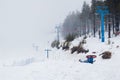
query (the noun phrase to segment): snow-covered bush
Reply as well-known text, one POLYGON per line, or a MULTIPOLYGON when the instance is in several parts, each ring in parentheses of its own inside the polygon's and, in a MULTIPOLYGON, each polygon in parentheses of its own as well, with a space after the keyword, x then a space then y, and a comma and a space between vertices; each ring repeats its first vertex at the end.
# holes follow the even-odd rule
POLYGON ((75 47, 71 48, 71 54, 75 52, 76 50, 77 52, 78 53, 86 53, 90 51, 88 50, 86 50, 82 47, 73 46, 75 47))
POLYGON ((80 42, 82 42, 82 44, 86 44, 86 40, 84 39, 80 42))
POLYGON ((54 47, 59 48, 59 46, 60 42, 58 40, 54 40, 51 44, 51 47, 54 48, 54 47))
POLYGON ((70 46, 70 42, 66 41, 65 41, 62 46, 62 50, 68 50, 70 46))
POLYGON ((87 36, 84 36, 83 39, 87 39, 87 36))

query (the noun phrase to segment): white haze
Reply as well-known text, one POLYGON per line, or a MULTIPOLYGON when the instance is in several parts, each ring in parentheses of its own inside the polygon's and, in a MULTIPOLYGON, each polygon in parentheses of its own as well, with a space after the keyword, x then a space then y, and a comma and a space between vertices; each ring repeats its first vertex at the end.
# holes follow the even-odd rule
MULTIPOLYGON (((50 43, 48 43, 48 41, 54 39, 56 36, 55 30, 55 26, 57 26, 61 23, 62 23, 65 18, 69 13, 70 12, 78 10, 81 11, 81 10, 83 3, 84 0, 0 0, 0 54, 1 58, 7 58, 13 56, 18 56, 26 54, 34 54, 33 44, 34 45, 41 46, 38 48, 44 51, 45 47, 49 44, 50 45, 50 43), (50 36, 53 35, 54 33, 54 36, 50 36)), ((90 4, 90 1, 92 0, 86 0, 86 2, 90 4)))

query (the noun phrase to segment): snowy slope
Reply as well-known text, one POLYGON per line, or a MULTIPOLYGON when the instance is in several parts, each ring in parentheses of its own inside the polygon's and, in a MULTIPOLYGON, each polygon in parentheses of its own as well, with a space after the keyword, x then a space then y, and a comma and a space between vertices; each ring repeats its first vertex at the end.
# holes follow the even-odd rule
MULTIPOLYGON (((120 53, 120 47, 116 48, 117 44, 118 45, 120 46, 120 36, 112 38, 111 39, 111 44, 109 45, 107 44, 107 40, 103 43, 99 42, 102 40, 93 37, 87 38, 87 44, 83 46, 85 47, 85 48, 90 50, 90 52, 86 54, 81 54, 73 53, 75 54, 70 54, 70 51, 65 51, 54 49, 50 49, 53 50, 49 52, 49 58, 47 59, 45 51, 37 51, 38 55, 30 56, 26 58, 16 59, 17 60, 8 61, 7 63, 3 62, 1 62, 0 67, 0 80, 90 80, 120 80, 120 71, 119 66, 120 68, 120 64, 118 61, 120 60, 120 56, 119 51, 120 53), (85 63, 81 63, 77 60, 81 59, 84 60, 87 58, 85 56, 89 54, 92 54, 92 52, 96 52, 95 56, 96 55, 97 55, 96 62, 93 64, 85 63), (112 52, 112 58, 107 60, 103 60, 99 55, 101 53, 108 50, 112 52)), ((77 44, 81 39, 80 37, 72 42, 73 45, 77 45, 77 44)))

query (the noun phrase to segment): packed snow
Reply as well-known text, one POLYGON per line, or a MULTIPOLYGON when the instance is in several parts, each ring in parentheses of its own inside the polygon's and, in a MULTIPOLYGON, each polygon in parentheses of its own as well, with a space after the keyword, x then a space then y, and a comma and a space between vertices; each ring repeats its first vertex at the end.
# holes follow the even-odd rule
MULTIPOLYGON (((110 39, 110 44, 108 44, 108 40, 106 38, 105 42, 101 42, 101 40, 97 37, 94 38, 93 36, 86 38, 87 42, 84 46, 87 49, 89 49, 89 51, 87 54, 81 53, 79 54, 75 53, 71 54, 70 50, 66 51, 64 51, 61 49, 51 48, 49 43, 48 48, 52 51, 49 51, 49 56, 47 59, 47 55, 45 51, 43 50, 33 51, 35 54, 28 57, 21 58, 7 61, 3 61, 1 58, 0 69, 0 80, 90 80, 120 80, 120 71, 119 66, 120 68, 120 63, 117 61, 120 61, 120 56, 119 51, 120 53, 120 47, 116 47, 119 46, 120 46, 120 36, 114 37, 110 39), (96 60, 93 64, 87 63, 81 63, 80 64, 79 59, 86 60, 86 55, 90 54, 94 54, 91 52, 97 52, 93 55, 95 55, 98 57, 94 59, 96 60), (105 51, 109 51, 112 52, 112 56, 111 59, 108 59, 104 60, 98 55, 105 51)), ((82 38, 80 37, 76 39, 71 43, 72 47, 73 45, 77 45, 82 38)))

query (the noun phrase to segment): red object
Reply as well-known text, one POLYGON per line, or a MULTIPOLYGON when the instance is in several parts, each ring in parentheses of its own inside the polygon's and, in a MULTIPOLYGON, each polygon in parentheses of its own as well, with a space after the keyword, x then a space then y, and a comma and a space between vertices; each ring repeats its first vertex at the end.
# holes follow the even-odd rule
POLYGON ((96 58, 98 56, 94 55, 87 55, 86 57, 88 58, 93 57, 91 58, 96 58))

